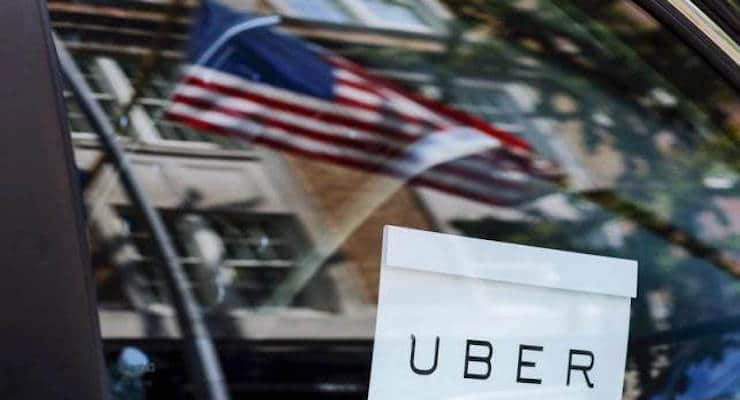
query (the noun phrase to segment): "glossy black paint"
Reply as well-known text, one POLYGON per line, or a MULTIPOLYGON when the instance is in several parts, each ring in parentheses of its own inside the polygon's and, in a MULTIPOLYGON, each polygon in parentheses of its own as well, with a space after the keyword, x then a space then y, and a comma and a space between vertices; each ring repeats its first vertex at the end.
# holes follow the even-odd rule
POLYGON ((88 400, 103 398, 102 351, 81 200, 61 92, 61 81, 50 33, 45 0, 6 0, 0 8, 0 72, 3 78, 0 87, 0 132, 3 144, 0 148, 0 322, 0 399, 61 399, 88 400))

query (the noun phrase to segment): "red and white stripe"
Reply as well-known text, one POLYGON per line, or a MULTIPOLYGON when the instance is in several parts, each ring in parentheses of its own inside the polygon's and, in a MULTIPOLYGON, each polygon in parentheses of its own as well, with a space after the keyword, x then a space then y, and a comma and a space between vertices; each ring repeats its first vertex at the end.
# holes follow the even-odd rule
POLYGON ((335 64, 335 99, 330 101, 247 80, 213 69, 196 66, 189 68, 184 80, 175 90, 166 114, 169 119, 218 134, 241 137, 275 149, 364 170, 401 177, 422 185, 487 203, 505 205, 519 202, 530 193, 532 180, 526 168, 532 153, 527 143, 466 114, 426 100, 412 99, 409 95, 387 83, 375 81, 350 64, 335 64), (415 147, 431 134, 444 134, 457 128, 473 129, 487 138, 487 144, 472 154, 452 162, 442 163, 420 173, 414 155, 415 147))

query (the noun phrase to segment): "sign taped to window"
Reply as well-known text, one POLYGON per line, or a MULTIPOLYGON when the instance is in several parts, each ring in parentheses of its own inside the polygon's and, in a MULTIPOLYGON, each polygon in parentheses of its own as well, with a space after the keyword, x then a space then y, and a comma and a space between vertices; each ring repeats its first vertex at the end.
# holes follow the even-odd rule
POLYGON ((616 400, 621 398, 629 327, 630 303, 637 293, 637 265, 635 261, 475 239, 390 226, 384 228, 379 299, 369 396, 369 400, 412 399, 553 399, 616 400))

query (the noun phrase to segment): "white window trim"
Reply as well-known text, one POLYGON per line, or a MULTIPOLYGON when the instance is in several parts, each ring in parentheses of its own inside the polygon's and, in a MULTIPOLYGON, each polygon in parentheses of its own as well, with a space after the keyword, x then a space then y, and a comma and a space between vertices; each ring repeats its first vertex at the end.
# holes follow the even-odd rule
MULTIPOLYGON (((374 28, 388 29, 405 32, 411 32, 425 34, 439 34, 440 32, 437 25, 426 20, 425 15, 419 15, 424 25, 425 26, 417 26, 401 23, 392 23, 381 18, 376 15, 364 4, 362 0, 336 0, 339 6, 347 13, 351 20, 346 25, 350 25, 354 23, 359 26, 374 28)), ((442 23, 454 18, 454 15, 441 3, 437 0, 414 0, 418 2, 418 6, 427 8, 430 14, 436 18, 442 23)), ((309 20, 283 0, 267 0, 274 10, 280 14, 289 16, 296 19, 309 20)), ((412 7, 412 11, 418 14, 417 7, 412 7)))
MULTIPOLYGON (((105 57, 97 57, 94 61, 95 66, 100 72, 101 80, 100 84, 104 86, 113 96, 114 100, 119 106, 123 106, 129 102, 133 95, 134 90, 128 78, 118 62, 111 58, 105 57)), ((153 122, 146 113, 140 106, 132 107, 128 116, 131 127, 134 135, 145 141, 159 139, 159 134, 153 122)))
MULTIPOLYGON (((427 34, 439 33, 434 28, 434 26, 429 24, 420 14, 419 17, 424 25, 425 26, 417 26, 408 24, 389 22, 379 17, 370 10, 363 1, 353 0, 339 0, 346 4, 348 8, 369 26, 374 27, 390 29, 402 31, 408 31, 427 34)), ((414 7, 411 7, 411 11, 418 14, 414 7)))
MULTIPOLYGON (((145 143, 155 145, 163 145, 186 148, 197 149, 220 149, 220 146, 212 143, 192 141, 187 141, 168 139, 162 137, 156 125, 150 115, 142 105, 136 105, 129 111, 129 118, 132 129, 132 134, 145 143)), ((103 82, 101 82, 110 92, 117 103, 122 106, 128 103, 133 95, 134 90, 129 78, 116 60, 106 57, 99 57, 95 59, 95 64, 101 73, 103 82)))
MULTIPOLYGON (((284 15, 298 19, 307 20, 314 20, 305 17, 292 7, 284 0, 269 0, 269 2, 278 13, 284 15)), ((345 11, 349 19, 348 24, 357 23, 362 23, 362 22, 349 7, 345 4, 345 0, 336 0, 342 10, 345 11)))

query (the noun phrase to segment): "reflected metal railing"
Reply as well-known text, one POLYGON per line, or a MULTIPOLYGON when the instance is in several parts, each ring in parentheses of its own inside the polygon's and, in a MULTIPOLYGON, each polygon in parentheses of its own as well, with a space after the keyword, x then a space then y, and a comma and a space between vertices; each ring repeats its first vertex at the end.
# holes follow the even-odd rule
POLYGON ((81 110, 88 118, 110 160, 115 166, 121 179, 121 183, 130 199, 143 214, 150 229, 163 266, 163 270, 176 311, 177 320, 184 342, 190 375, 196 391, 197 399, 227 400, 229 396, 225 380, 214 345, 202 314, 195 298, 189 287, 188 279, 173 242, 159 213, 153 206, 134 174, 124 150, 116 138, 116 130, 93 94, 76 63, 65 47, 63 42, 55 37, 55 42, 62 71, 80 105, 81 110))

